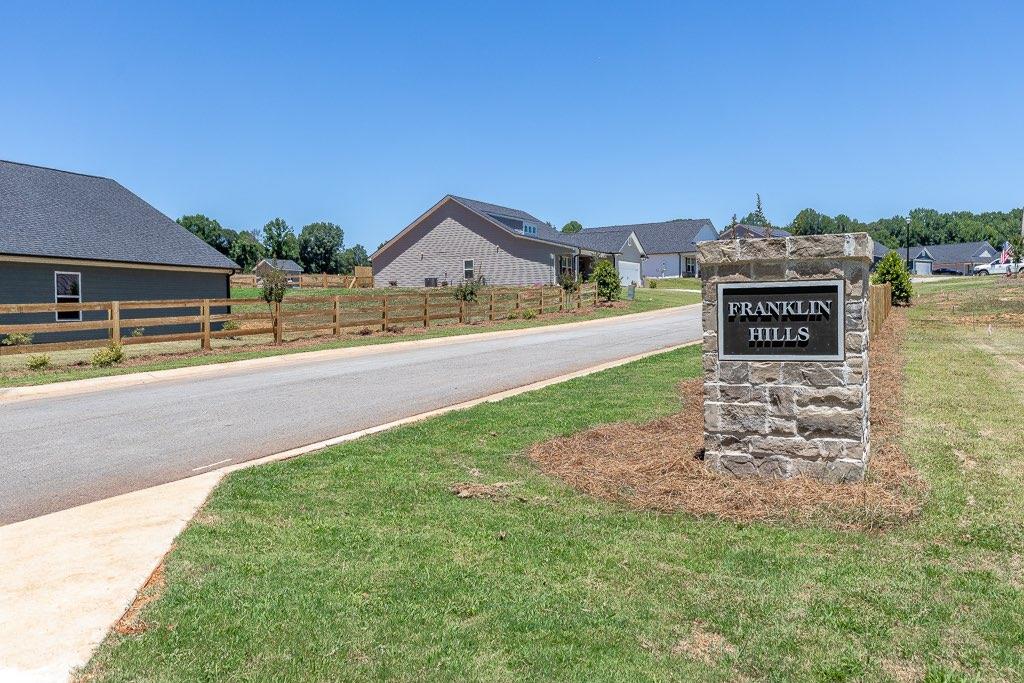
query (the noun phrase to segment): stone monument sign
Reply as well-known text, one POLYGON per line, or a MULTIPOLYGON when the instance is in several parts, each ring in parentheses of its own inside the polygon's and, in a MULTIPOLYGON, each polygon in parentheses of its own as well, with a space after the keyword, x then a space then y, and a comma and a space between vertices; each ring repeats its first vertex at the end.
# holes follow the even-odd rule
POLYGON ((869 460, 868 286, 874 244, 866 233, 709 241, 697 245, 703 289, 705 436, 705 461, 715 469, 736 474, 769 477, 811 476, 834 481, 862 480, 869 460))

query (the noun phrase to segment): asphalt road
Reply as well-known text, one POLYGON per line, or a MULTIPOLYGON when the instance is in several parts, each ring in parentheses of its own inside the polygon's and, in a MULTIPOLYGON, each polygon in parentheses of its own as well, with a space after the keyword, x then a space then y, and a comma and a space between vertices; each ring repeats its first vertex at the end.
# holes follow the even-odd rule
POLYGON ((362 357, 297 362, 283 367, 242 370, 225 367, 225 373, 199 378, 183 378, 56 398, 43 398, 0 405, 0 525, 190 476, 217 467, 257 458, 615 360, 697 339, 701 333, 700 308, 691 306, 652 317, 621 317, 569 329, 539 328, 527 335, 470 341, 463 337, 444 345, 382 352, 362 357))

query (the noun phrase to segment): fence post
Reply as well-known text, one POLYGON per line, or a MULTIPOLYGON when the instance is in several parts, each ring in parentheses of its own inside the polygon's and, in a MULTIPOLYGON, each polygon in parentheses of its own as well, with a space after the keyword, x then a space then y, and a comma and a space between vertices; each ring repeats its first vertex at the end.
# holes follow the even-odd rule
POLYGON ((202 331, 202 336, 201 347, 203 351, 208 351, 212 350, 211 333, 210 306, 209 299, 204 299, 200 307, 202 319, 201 327, 202 331))
POLYGON ((598 305, 599 301, 597 285, 595 284, 593 289, 594 297, 594 304, 595 308, 598 305))
POLYGON ((120 316, 119 307, 119 301, 111 301, 108 313, 108 318, 111 322, 111 327, 109 336, 112 344, 120 345, 121 341, 120 316))
POLYGON ((333 314, 334 336, 341 336, 341 316, 340 295, 335 295, 333 298, 333 314))
POLYGON ((274 344, 277 345, 283 343, 283 321, 281 309, 281 303, 275 301, 273 307, 274 344))
POLYGON ((388 324, 388 299, 386 294, 382 296, 382 332, 386 331, 388 324))
POLYGON ((460 299, 459 302, 459 323, 464 325, 465 317, 465 301, 460 299))
POLYGON ((489 293, 489 300, 488 317, 489 321, 494 321, 494 312, 495 294, 493 288, 489 293))
POLYGON ((429 328, 429 292, 424 292, 423 315, 423 326, 425 329, 429 328))

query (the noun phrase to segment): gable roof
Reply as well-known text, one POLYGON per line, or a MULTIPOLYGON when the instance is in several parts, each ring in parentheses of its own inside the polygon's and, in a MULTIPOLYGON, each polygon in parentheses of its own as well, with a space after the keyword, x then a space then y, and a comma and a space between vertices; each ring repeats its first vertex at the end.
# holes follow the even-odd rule
MULTIPOLYGON (((621 253, 626 243, 634 233, 630 228, 618 228, 607 230, 583 230, 576 233, 559 233, 559 238, 566 244, 591 251, 608 254, 616 254, 621 253)), ((640 251, 644 251, 642 243, 640 251)))
POLYGON ((713 224, 709 219, 677 219, 659 222, 587 228, 577 234, 627 230, 635 233, 646 254, 691 252, 696 250, 695 240, 700 230, 709 227, 718 234, 713 224))
POLYGON ((719 239, 730 239, 738 236, 745 238, 751 237, 755 238, 776 237, 783 237, 790 236, 791 232, 778 228, 739 223, 723 229, 719 239))
POLYGON ((448 196, 471 210, 494 222, 507 231, 519 237, 564 245, 570 244, 561 238, 565 236, 549 223, 541 220, 530 213, 521 210, 472 199, 450 195, 448 196), (522 223, 527 223, 536 228, 536 235, 524 235, 522 231, 522 223))
POLYGON ((262 258, 260 263, 266 263, 275 269, 290 272, 303 272, 303 268, 293 260, 289 259, 262 258))
POLYGON ((884 258, 891 250, 887 246, 876 240, 873 240, 873 258, 878 259, 884 258))
POLYGON ((976 242, 911 246, 911 259, 929 258, 940 263, 968 263, 973 262, 977 263, 988 262, 1000 252, 987 241, 980 241, 976 242), (983 252, 988 252, 988 256, 981 256, 983 252))
POLYGON ((0 254, 223 269, 239 269, 235 263, 112 179, 13 162, 0 160, 0 254))

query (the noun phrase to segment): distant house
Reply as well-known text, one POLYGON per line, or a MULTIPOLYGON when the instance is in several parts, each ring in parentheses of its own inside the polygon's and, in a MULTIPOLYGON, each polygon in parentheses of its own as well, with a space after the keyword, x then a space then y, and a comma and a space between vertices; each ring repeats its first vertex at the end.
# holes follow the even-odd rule
POLYGON ((974 266, 990 263, 1000 252, 987 241, 978 242, 912 246, 910 250, 911 272, 917 275, 929 275, 935 273, 951 273, 967 275, 972 274, 974 266))
POLYGON ((556 284, 562 274, 587 276, 599 259, 610 260, 618 266, 623 282, 639 281, 643 249, 631 230, 564 234, 526 211, 452 195, 448 194, 379 248, 371 257, 375 281, 406 287, 436 286, 445 283, 454 284, 482 277, 490 284, 503 285, 556 284))
POLYGON ((599 233, 606 231, 628 231, 633 233, 638 240, 646 257, 642 261, 641 275, 645 278, 680 277, 696 277, 699 273, 696 256, 696 246, 698 242, 718 239, 718 233, 710 219, 677 219, 668 221, 593 228, 589 228, 577 234, 599 233))
POLYGON ((873 253, 872 268, 874 268, 891 250, 879 241, 873 239, 873 253))
MULTIPOLYGON (((229 277, 239 266, 113 179, 0 160, 0 304, 93 302, 97 301, 217 298, 230 297, 229 277)), ((63 311, 55 313, 4 315, 0 324, 35 323, 106 319, 106 311, 63 311)), ((93 338, 107 334, 106 330, 65 333, 58 331, 38 335, 37 342, 93 338)), ((148 317, 148 310, 125 311, 121 317, 148 317)))
POLYGON ((289 259, 274 259, 273 258, 260 260, 254 268, 254 273, 260 277, 264 277, 270 272, 275 270, 283 272, 287 276, 296 276, 300 275, 304 272, 302 267, 294 261, 289 259))
POLYGON ((718 239, 732 239, 739 238, 743 239, 756 238, 783 237, 789 236, 792 234, 785 230, 777 228, 739 223, 728 227, 719 234, 718 239))

